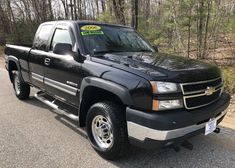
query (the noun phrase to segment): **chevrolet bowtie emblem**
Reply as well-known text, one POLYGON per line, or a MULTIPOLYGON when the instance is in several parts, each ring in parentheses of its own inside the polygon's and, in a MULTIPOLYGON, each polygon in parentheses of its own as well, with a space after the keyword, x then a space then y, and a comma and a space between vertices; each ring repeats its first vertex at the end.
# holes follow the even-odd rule
POLYGON ((207 87, 205 91, 205 94, 208 96, 212 95, 216 90, 214 87, 207 87))

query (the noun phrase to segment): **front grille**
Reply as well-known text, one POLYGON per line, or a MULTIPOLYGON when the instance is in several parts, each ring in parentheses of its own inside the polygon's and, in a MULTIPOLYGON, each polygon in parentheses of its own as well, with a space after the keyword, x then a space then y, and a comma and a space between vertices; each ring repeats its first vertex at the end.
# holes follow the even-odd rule
POLYGON ((197 107, 201 107, 209 104, 213 102, 219 98, 220 96, 220 94, 221 90, 219 90, 213 93, 213 94, 209 96, 205 95, 201 96, 191 97, 185 98, 185 104, 188 109, 194 108, 197 107))
POLYGON ((184 106, 185 104, 186 109, 193 109, 205 106, 210 104, 217 100, 220 96, 222 91, 223 81, 221 78, 216 78, 216 79, 205 81, 196 82, 190 83, 185 83, 181 84, 181 88, 183 92, 184 106), (213 88, 213 92, 209 94, 207 92, 209 88, 213 88))
POLYGON ((189 94, 198 92, 202 92, 205 91, 208 86, 211 87, 218 87, 222 85, 222 79, 220 78, 216 78, 218 79, 215 79, 207 81, 196 82, 192 83, 182 84, 182 86, 184 94, 189 94))

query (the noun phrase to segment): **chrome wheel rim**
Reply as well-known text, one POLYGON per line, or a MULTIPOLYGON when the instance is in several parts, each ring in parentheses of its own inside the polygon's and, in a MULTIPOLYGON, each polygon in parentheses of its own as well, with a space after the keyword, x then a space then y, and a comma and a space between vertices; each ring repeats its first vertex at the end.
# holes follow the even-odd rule
POLYGON ((97 115, 92 121, 92 134, 98 146, 104 149, 110 148, 113 144, 113 134, 112 125, 109 119, 101 115, 97 115))
POLYGON ((14 85, 17 96, 18 95, 20 94, 20 82, 18 77, 16 77, 14 81, 14 85))

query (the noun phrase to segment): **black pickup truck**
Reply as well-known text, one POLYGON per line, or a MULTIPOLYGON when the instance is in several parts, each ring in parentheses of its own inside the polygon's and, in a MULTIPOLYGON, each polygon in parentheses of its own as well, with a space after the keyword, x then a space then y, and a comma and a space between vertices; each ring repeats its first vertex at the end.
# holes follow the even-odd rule
POLYGON ((230 96, 223 91, 223 77, 220 70, 215 66, 195 60, 159 53, 140 35, 133 29, 129 27, 88 21, 55 21, 41 24, 36 33, 33 44, 30 48, 26 46, 7 45, 5 49, 6 66, 17 97, 21 100, 29 98, 30 87, 35 87, 40 90, 35 96, 36 98, 70 118, 77 121, 80 127, 86 127, 87 134, 92 147, 103 157, 107 159, 116 159, 123 155, 127 152, 129 143, 147 148, 168 147, 179 147, 183 145, 189 149, 191 144, 187 141, 190 137, 200 134, 209 134, 220 130, 217 126, 222 120, 226 113, 225 109, 229 106, 230 96))

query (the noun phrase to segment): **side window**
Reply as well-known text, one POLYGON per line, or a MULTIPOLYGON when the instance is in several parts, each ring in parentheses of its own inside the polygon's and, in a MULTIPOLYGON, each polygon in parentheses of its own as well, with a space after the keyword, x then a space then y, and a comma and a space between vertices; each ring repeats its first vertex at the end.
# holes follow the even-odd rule
POLYGON ((55 44, 60 43, 64 43, 71 44, 73 46, 74 43, 72 39, 68 30, 62 29, 56 29, 51 43, 50 50, 53 50, 53 46, 54 48, 55 44))
POLYGON ((33 46, 34 48, 40 50, 44 50, 45 52, 46 48, 50 34, 50 33, 52 29, 53 25, 49 25, 49 24, 47 25, 42 25, 40 29, 39 28, 39 32, 36 33, 36 37, 35 37, 33 46))

